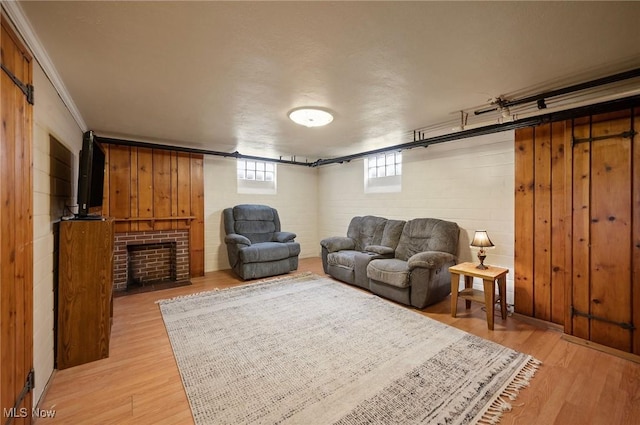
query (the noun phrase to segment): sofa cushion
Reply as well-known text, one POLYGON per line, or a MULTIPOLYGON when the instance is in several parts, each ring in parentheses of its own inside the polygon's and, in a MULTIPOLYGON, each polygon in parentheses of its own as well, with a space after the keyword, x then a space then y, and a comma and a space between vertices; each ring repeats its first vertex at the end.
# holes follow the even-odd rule
POLYGON ((342 250, 351 250, 355 248, 355 242, 352 238, 336 236, 323 239, 320 243, 322 247, 326 248, 328 252, 334 252, 342 250))
POLYGON ((386 246, 378 245, 368 245, 364 248, 366 252, 373 253, 381 255, 391 255, 394 253, 394 249, 390 247, 386 246))
POLYGON ((263 242, 261 243, 256 243, 250 246, 240 249, 239 256, 243 263, 250 263, 270 261, 274 261, 289 258, 291 255, 290 250, 290 246, 295 247, 296 245, 299 253, 299 244, 292 244, 273 242, 263 242))
POLYGON ((380 245, 392 248, 394 250, 395 250, 399 242, 404 226, 406 222, 401 220, 388 220, 384 228, 380 245))
POLYGON ((382 240, 384 230, 387 219, 382 217, 370 216, 365 216, 363 217, 354 217, 351 222, 348 229, 347 236, 351 238, 355 241, 355 250, 362 252, 367 245, 380 245, 382 240))
POLYGON ((235 225, 235 233, 243 235, 252 234, 269 234, 271 238, 271 236, 275 231, 275 225, 273 221, 250 221, 236 220, 235 225))
POLYGON ((405 225, 396 250, 395 257, 401 260, 407 260, 412 256, 420 252, 431 251, 436 251, 447 252, 456 256, 458 245, 458 239, 459 229, 456 223, 432 218, 419 218, 408 221, 405 225))
POLYGON ((269 221, 273 222, 275 218, 274 209, 268 206, 263 205, 244 204, 233 207, 233 216, 236 221, 269 221))
POLYGON ((355 266, 355 257, 360 251, 348 250, 343 250, 338 252, 329 253, 327 257, 327 261, 329 265, 340 266, 353 269, 355 266))
POLYGON ((232 208, 225 218, 225 230, 227 234, 235 233, 243 235, 250 239, 252 243, 270 242, 274 240, 274 233, 280 231, 280 223, 278 214, 276 210, 266 205, 242 204, 232 208))
POLYGON ((367 274, 368 278, 400 288, 404 288, 409 286, 410 282, 409 278, 410 274, 407 262, 395 258, 393 259, 377 259, 370 262, 367 267, 367 274))
POLYGON ((287 256, 297 258, 297 257, 300 253, 301 249, 300 244, 296 242, 288 242, 283 244, 288 248, 289 255, 287 256))

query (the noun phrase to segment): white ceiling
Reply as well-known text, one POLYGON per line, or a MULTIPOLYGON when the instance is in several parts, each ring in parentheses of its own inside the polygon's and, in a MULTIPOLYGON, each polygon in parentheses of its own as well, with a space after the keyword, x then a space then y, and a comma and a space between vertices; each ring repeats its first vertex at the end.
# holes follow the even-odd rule
POLYGON ((472 111, 500 96, 512 98, 640 67, 640 2, 210 2, 20 1, 25 16, 44 47, 88 128, 102 135, 273 158, 295 156, 298 161, 347 155, 411 141, 410 130, 458 119, 461 110, 472 111), (327 108, 336 115, 332 124, 323 128, 299 127, 286 117, 291 108, 310 105, 327 108))

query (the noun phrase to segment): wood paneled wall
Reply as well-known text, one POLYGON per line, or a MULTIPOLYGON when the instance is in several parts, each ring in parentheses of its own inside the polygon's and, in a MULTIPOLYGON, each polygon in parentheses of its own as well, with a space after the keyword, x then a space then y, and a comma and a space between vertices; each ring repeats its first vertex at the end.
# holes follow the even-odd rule
POLYGON ((167 150, 162 150, 111 144, 104 144, 107 156, 103 209, 103 215, 116 218, 116 232, 130 232, 151 230, 190 229, 190 273, 192 277, 204 275, 204 191, 203 156, 167 150))
MULTIPOLYGON (((0 250, 0 404, 3 423, 24 424, 31 423, 32 392, 28 391, 15 411, 11 410, 20 397, 28 376, 33 367, 33 226, 32 147, 32 107, 25 95, 3 69, 0 73, 1 115, 2 121, 0 143, 0 232, 2 239, 0 250), (20 409, 27 409, 27 417, 20 417, 20 409)), ((1 15, 1 63, 23 84, 32 85, 32 58, 12 29, 7 19, 1 15)))
POLYGON ((567 261, 566 255, 567 233, 565 226, 567 219, 566 166, 565 149, 571 138, 570 123, 559 122, 531 128, 527 128, 516 131, 515 140, 515 253, 514 257, 515 271, 515 286, 514 291, 516 312, 543 320, 563 324, 565 320, 565 313, 567 261))
POLYGON ((640 315, 640 136, 629 137, 640 128, 640 108, 516 130, 515 144, 515 312, 563 325, 567 334, 620 350, 640 355, 640 315))

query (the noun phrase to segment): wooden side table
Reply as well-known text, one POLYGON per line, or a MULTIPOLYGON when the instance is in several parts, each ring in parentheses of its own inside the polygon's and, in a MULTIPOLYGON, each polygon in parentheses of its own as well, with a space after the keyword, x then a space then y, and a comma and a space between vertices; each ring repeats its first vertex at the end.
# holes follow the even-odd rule
POLYGON ((457 311, 457 304, 458 298, 463 298, 466 302, 466 308, 469 309, 472 301, 484 303, 486 307, 487 322, 489 330, 494 330, 495 283, 497 282, 501 307, 501 314, 503 321, 507 316, 506 293, 506 277, 508 273, 508 269, 495 266, 488 266, 486 270, 477 269, 475 263, 467 262, 451 266, 449 269, 451 276, 451 313, 452 317, 456 317, 457 311), (474 276, 483 279, 484 291, 473 289, 473 280, 474 276), (460 275, 464 276, 465 289, 459 290, 460 275))

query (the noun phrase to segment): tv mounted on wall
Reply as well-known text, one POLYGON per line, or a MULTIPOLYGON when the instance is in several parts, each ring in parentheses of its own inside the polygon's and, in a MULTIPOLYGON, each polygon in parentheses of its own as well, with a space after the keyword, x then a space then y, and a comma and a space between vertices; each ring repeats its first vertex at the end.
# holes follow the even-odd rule
POLYGON ((77 200, 78 204, 78 212, 75 217, 78 219, 97 219, 101 218, 101 212, 102 208, 105 170, 105 152, 102 146, 95 139, 94 131, 86 131, 83 136, 83 143, 79 161, 78 186, 77 200))

